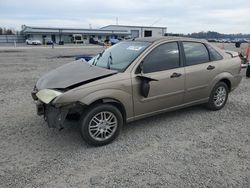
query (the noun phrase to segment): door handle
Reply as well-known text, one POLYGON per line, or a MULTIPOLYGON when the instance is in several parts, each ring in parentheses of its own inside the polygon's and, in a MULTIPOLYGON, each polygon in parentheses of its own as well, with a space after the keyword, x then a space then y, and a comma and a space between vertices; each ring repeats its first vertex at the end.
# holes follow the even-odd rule
POLYGON ((177 72, 173 73, 170 77, 171 78, 176 78, 182 76, 182 74, 180 73, 175 73, 177 72))
POLYGON ((207 70, 211 70, 215 69, 215 66, 209 65, 207 68, 207 70))

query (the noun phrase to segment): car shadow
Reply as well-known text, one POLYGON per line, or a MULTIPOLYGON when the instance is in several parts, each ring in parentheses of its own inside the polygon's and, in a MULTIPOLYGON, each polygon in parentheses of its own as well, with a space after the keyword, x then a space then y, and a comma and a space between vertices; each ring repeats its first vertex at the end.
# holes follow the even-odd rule
POLYGON ((186 115, 190 115, 196 112, 201 112, 199 113, 207 112, 211 112, 205 108, 204 105, 197 105, 195 106, 188 107, 181 109, 179 109, 174 111, 164 112, 160 114, 155 115, 141 119, 134 121, 130 123, 125 124, 124 128, 123 126, 123 131, 130 131, 131 128, 135 126, 137 127, 142 126, 146 126, 144 127, 150 126, 152 125, 150 124, 156 121, 159 122, 164 122, 169 121, 178 117, 186 115))
MULTIPOLYGON (((197 113, 207 113, 212 112, 208 110, 202 105, 195 105, 197 106, 193 106, 173 111, 161 113, 162 114, 155 115, 129 123, 124 124, 123 128, 122 126, 122 131, 120 135, 122 138, 124 135, 131 134, 131 135, 136 133, 133 133, 138 130, 139 131, 142 129, 154 126, 162 126, 159 124, 167 122, 175 121, 176 118, 185 118, 185 116, 189 116, 194 114, 197 113)), ((73 122, 75 123, 68 122, 68 125, 66 129, 79 134, 80 136, 80 130, 79 126, 80 122, 73 122)), ((166 124, 162 125, 165 126, 165 125, 166 124)))
MULTIPOLYGON (((170 112, 167 112, 149 117, 129 123, 125 124, 122 129, 120 136, 122 139, 119 140, 125 140, 126 135, 138 135, 143 134, 140 129, 145 129, 153 127, 162 126, 166 126, 165 123, 168 122, 175 121, 176 118, 183 118, 184 116, 188 116, 192 115, 197 112, 201 113, 205 113, 209 112, 202 105, 195 106, 170 112)), ((57 148, 61 147, 62 149, 66 147, 83 148, 94 148, 90 146, 85 142, 83 140, 80 133, 80 125, 79 127, 80 122, 76 121, 65 121, 65 128, 61 130, 55 129, 48 129, 45 121, 40 129, 47 128, 44 132, 46 140, 42 137, 41 138, 46 145, 52 145, 57 148)), ((110 143, 112 144, 116 142, 110 143)))

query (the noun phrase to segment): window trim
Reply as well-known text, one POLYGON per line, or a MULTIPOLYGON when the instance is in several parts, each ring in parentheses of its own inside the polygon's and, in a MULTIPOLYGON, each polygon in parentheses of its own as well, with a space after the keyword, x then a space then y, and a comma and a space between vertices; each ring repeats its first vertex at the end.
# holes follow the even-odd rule
POLYGON ((207 63, 212 62, 211 59, 211 55, 209 50, 206 44, 201 42, 195 41, 181 41, 180 44, 181 42, 181 47, 183 59, 184 67, 186 67, 200 65, 207 63), (184 48, 184 44, 182 44, 186 42, 193 43, 198 43, 204 45, 204 46, 206 49, 208 54, 209 60, 209 61, 197 64, 191 65, 187 65, 186 60, 186 56, 184 48))
MULTIPOLYGON (((149 74, 153 73, 166 71, 174 69, 177 69, 183 67, 184 65, 182 54, 181 45, 180 41, 164 41, 164 42, 159 44, 156 46, 155 46, 144 56, 142 61, 140 62, 145 62, 144 61, 151 52, 157 48, 163 45, 170 43, 176 43, 178 48, 179 54, 178 52, 179 56, 179 67, 175 68, 172 68, 159 71, 155 71, 146 73, 143 74, 149 74)), ((139 63, 136 69, 135 68, 135 73, 139 72, 138 71, 138 69, 140 65, 139 64, 141 63, 139 63)))
POLYGON ((209 53, 210 62, 223 60, 224 59, 222 55, 214 48, 212 48, 214 47, 208 44, 204 44, 206 47, 209 53), (212 60, 211 56, 212 54, 211 49, 210 51, 209 47, 213 49, 215 51, 217 52, 215 53, 218 53, 221 59, 217 60, 212 60))

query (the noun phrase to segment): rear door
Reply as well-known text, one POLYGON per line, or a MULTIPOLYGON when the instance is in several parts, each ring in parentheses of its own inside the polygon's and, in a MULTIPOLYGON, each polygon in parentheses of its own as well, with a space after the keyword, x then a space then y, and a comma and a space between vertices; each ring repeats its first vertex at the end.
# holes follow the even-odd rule
POLYGON ((160 45, 156 47, 150 52, 146 56, 143 61, 143 76, 154 79, 156 80, 149 82, 150 86, 150 89, 147 97, 142 96, 140 89, 142 82, 142 80, 137 76, 141 75, 138 73, 133 75, 132 78, 134 109, 135 116, 141 116, 146 115, 179 105, 183 103, 184 91, 184 81, 185 77, 184 73, 184 69, 181 62, 179 46, 177 42, 168 42, 160 45))
MULTIPOLYGON (((206 45, 202 43, 196 42, 183 42, 184 55, 185 63, 185 73, 186 77, 185 82, 186 90, 184 100, 185 103, 198 101, 209 97, 210 93, 209 92, 209 87, 212 82, 213 78, 220 72, 219 65, 220 61, 213 61, 213 57, 210 54, 209 46, 206 45)), ((220 58, 218 53, 218 57, 214 60, 219 60, 220 58)))

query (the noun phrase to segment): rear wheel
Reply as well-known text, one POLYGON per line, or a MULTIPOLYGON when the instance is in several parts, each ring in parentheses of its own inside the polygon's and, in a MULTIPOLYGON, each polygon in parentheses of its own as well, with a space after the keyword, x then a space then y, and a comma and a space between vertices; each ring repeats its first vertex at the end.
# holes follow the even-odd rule
POLYGON ((209 102, 207 104, 207 108, 214 111, 222 109, 225 105, 227 101, 228 97, 229 90, 227 84, 223 82, 220 82, 216 84, 212 91, 210 95, 209 102))
POLYGON ((91 145, 98 146, 105 145, 113 141, 119 134, 121 127, 123 123, 123 118, 121 113, 117 108, 112 105, 108 104, 100 104, 90 107, 90 108, 87 112, 82 119, 81 124, 81 133, 83 138, 87 143, 91 145))

